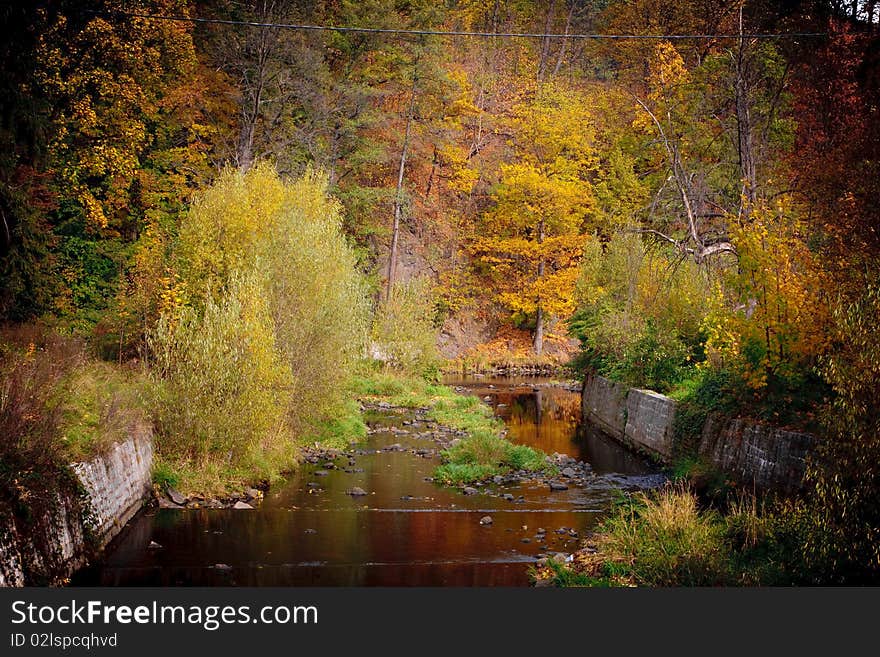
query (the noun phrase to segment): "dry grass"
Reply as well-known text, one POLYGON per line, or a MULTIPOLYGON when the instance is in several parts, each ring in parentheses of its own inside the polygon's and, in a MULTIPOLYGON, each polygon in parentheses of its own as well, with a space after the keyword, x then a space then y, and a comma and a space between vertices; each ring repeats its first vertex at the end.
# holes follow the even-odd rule
POLYGON ((134 424, 144 422, 145 415, 138 401, 136 375, 90 359, 81 341, 57 335, 37 325, 3 327, 0 331, 0 488, 6 497, 24 502, 36 496, 49 495, 66 477, 67 464, 93 456, 126 434, 134 424))
POLYGON ((59 387, 66 374, 84 362, 82 345, 76 342, 59 338, 36 327, 5 327, 0 334, 0 484, 6 493, 17 497, 31 488, 44 489, 53 478, 45 475, 55 472, 64 462, 66 452, 63 444, 58 440, 60 427, 63 421, 63 410, 57 400, 59 387))

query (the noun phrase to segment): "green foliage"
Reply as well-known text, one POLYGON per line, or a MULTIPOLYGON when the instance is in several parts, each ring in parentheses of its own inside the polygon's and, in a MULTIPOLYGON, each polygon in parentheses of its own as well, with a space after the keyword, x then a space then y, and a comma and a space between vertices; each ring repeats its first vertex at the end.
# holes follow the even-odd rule
MULTIPOLYGON (((546 563, 546 567, 549 571, 549 585, 559 588, 582 587, 588 587, 595 588, 612 586, 612 583, 608 577, 595 577, 591 575, 577 571, 569 567, 564 563, 554 558, 549 558, 546 563)), ((538 572, 533 568, 530 575, 534 578, 538 577, 538 572)))
POLYGON ((146 405, 143 396, 143 382, 139 372, 127 371, 110 364, 101 362, 88 362, 68 373, 58 393, 58 403, 62 411, 60 426, 60 439, 66 447, 67 456, 73 460, 84 460, 101 453, 113 443, 126 438, 132 431, 143 427, 147 421, 146 405))
POLYGON ((790 586, 814 581, 813 565, 804 557, 803 546, 810 529, 809 508, 801 501, 760 500, 753 495, 739 493, 725 500, 725 512, 700 506, 696 496, 686 486, 674 485, 654 492, 620 499, 600 527, 595 539, 599 551, 582 564, 578 558, 574 564, 549 563, 551 582, 557 586, 590 586, 629 585, 652 586, 790 586))
POLYGON ((387 299, 382 300, 375 314, 372 330, 372 351, 394 369, 409 374, 426 374, 435 370, 439 357, 436 346, 438 329, 435 325, 435 304, 429 281, 425 278, 419 278, 404 282, 395 282, 387 299))
POLYGON ((724 526, 716 512, 699 510, 696 497, 687 490, 663 489, 653 497, 639 496, 615 509, 603 525, 606 542, 602 545, 608 552, 632 562, 631 575, 637 584, 651 586, 711 586, 725 583, 730 551, 725 539, 724 526))
POLYGON ((874 272, 866 282, 865 291, 853 300, 841 295, 834 307, 834 337, 839 347, 823 362, 823 373, 832 384, 836 397, 833 407, 827 410, 824 422, 828 437, 823 443, 820 452, 810 465, 807 478, 812 487, 810 513, 813 529, 806 547, 811 560, 821 570, 821 581, 850 584, 877 583, 880 579, 880 444, 880 346, 876 328, 880 319, 880 285, 874 272))
POLYGON ((161 457, 157 457, 154 461, 152 476, 153 483, 163 489, 170 487, 176 487, 180 485, 180 479, 179 474, 175 471, 171 465, 164 461, 161 457))
MULTIPOLYGON (((0 156, 0 211, 3 215, 7 232, 0 240, 0 318, 20 321, 47 311, 51 305, 52 297, 57 288, 58 280, 52 274, 55 263, 52 251, 54 240, 45 213, 51 205, 45 183, 37 173, 24 167, 12 170, 16 160, 12 155, 0 156)), ((9 153, 6 136, 0 128, 0 150, 9 153)), ((0 90, 0 96, 5 96, 7 92, 0 90)))
POLYGON ((499 433, 503 428, 503 423, 493 416, 492 410, 475 396, 456 395, 438 399, 429 412, 430 419, 450 427, 471 433, 479 432, 487 435, 499 433))
POLYGON ((66 465, 67 453, 64 443, 60 439, 63 412, 58 399, 64 377, 85 361, 81 345, 37 329, 27 330, 23 327, 15 331, 5 331, 0 342, 0 461, 0 495, 12 501, 21 497, 24 502, 31 493, 39 498, 51 493, 52 489, 66 465))
POLYGON ((306 436, 305 440, 315 443, 326 449, 348 449, 352 444, 365 440, 368 434, 367 427, 364 421, 359 404, 354 400, 345 400, 338 409, 332 410, 326 418, 316 423, 313 432, 306 436))
POLYGON ((618 231, 605 245, 597 238, 587 243, 576 290, 578 309, 569 322, 569 331, 582 342, 581 366, 591 367, 603 374, 631 385, 666 392, 688 376, 703 358, 701 324, 707 310, 708 283, 703 273, 692 262, 676 260, 672 254, 651 251, 640 236, 618 231))
POLYGON ((275 347, 270 316, 260 287, 253 278, 243 280, 233 279, 228 292, 217 301, 209 297, 200 313, 192 307, 183 307, 173 316, 163 316, 151 336, 150 344, 155 358, 155 417, 159 450, 167 459, 172 457, 198 465, 210 461, 220 462, 227 468, 253 472, 256 478, 273 478, 274 471, 292 463, 293 449, 287 417, 285 388, 289 385, 290 373, 275 347), (267 457, 272 462, 268 470, 264 469, 267 457))
POLYGON ((698 446, 700 436, 707 419, 712 412, 730 416, 741 408, 748 396, 745 382, 735 374, 726 370, 706 368, 696 371, 692 377, 682 382, 670 395, 677 403, 673 427, 674 443, 680 456, 691 456, 698 446))
POLYGON ((457 463, 450 462, 441 465, 435 469, 434 476, 436 480, 451 485, 461 485, 487 479, 499 473, 498 468, 492 465, 472 463, 457 463))
MULTIPOLYGON (((26 523, 41 523, 58 512, 59 493, 71 504, 68 513, 79 514, 88 527, 91 512, 81 496, 82 485, 69 464, 99 455, 113 442, 142 427, 146 421, 143 405, 139 399, 139 380, 136 372, 119 369, 90 359, 81 342, 32 325, 21 325, 0 331, 0 504, 26 523)), ((35 545, 36 556, 28 556, 23 565, 27 575, 34 558, 36 571, 44 572, 61 558, 46 545, 35 545)))
POLYGON ((469 435, 447 449, 441 455, 443 463, 435 472, 435 479, 450 484, 458 484, 484 480, 494 475, 503 474, 512 470, 526 470, 532 472, 551 474, 556 471, 548 462, 546 454, 527 446, 514 444, 507 440, 496 432, 483 430, 471 430, 469 435))

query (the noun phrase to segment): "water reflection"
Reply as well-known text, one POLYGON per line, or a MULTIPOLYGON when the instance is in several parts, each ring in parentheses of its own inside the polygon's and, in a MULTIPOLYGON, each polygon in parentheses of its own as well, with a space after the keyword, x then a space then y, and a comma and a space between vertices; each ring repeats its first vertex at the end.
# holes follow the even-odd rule
POLYGON ((535 380, 461 380, 448 382, 487 399, 507 424, 511 440, 590 461, 597 475, 589 487, 550 493, 546 484, 535 482, 514 486, 486 486, 481 494, 465 496, 459 490, 436 486, 429 479, 438 460, 414 453, 435 448, 430 427, 409 413, 385 412, 372 418, 376 431, 360 452, 329 464, 304 465, 287 483, 271 490, 259 510, 151 510, 138 516, 107 553, 103 563, 79 575, 74 583, 96 585, 417 585, 472 586, 527 585, 527 567, 539 554, 576 549, 579 538, 600 520, 617 488, 644 485, 650 469, 634 456, 594 431, 578 430, 579 394, 535 380), (368 491, 368 496, 352 498, 345 492, 356 486, 368 491), (481 525, 479 519, 488 514, 494 519, 490 526, 481 525))

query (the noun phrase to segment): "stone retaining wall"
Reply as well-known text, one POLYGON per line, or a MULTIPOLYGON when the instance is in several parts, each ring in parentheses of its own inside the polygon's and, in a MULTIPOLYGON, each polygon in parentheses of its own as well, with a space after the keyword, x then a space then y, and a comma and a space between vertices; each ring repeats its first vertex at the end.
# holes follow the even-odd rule
POLYGON ((816 445, 816 438, 809 434, 784 430, 741 418, 725 418, 721 416, 710 416, 704 426, 699 451, 700 455, 742 484, 751 485, 764 490, 771 489, 790 494, 797 491, 801 486, 806 469, 806 458, 816 445))
POLYGON ((621 440, 623 439, 625 432, 627 412, 627 395, 628 389, 623 385, 598 376, 589 377, 585 379, 582 397, 582 413, 584 418, 610 435, 621 440))
MULTIPOLYGON (((816 445, 816 438, 809 434, 785 430, 742 418, 727 418, 714 415, 709 417, 702 431, 699 449, 700 456, 741 484, 755 487, 760 490, 792 493, 801 488, 806 468, 806 458, 816 445)), ((631 389, 598 375, 588 375, 584 381, 582 403, 583 418, 630 447, 647 452, 662 462, 669 463, 674 453, 674 425, 676 401, 649 390, 631 389)))
POLYGON ((626 423, 624 435, 625 440, 664 459, 670 459, 673 454, 673 425, 675 410, 675 401, 650 390, 630 389, 626 397, 626 423))
POLYGON ((15 586, 59 583, 88 561, 92 554, 106 546, 122 529, 125 524, 140 508, 150 493, 153 456, 152 431, 147 427, 140 426, 133 429, 125 440, 115 444, 104 454, 84 462, 71 464, 72 469, 82 488, 80 496, 59 491, 47 517, 19 519, 10 511, 0 510, 0 586, 15 586))

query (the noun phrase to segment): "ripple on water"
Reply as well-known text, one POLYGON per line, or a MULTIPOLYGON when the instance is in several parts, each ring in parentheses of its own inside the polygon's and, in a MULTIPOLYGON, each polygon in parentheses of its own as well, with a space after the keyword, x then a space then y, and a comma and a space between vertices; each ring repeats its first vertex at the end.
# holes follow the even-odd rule
POLYGON ((272 490, 255 513, 230 510, 153 510, 139 515, 107 552, 103 562, 76 577, 76 585, 298 585, 469 586, 528 585, 528 566, 544 553, 571 553, 604 516, 617 490, 651 489, 664 481, 649 465, 600 433, 579 429, 580 394, 537 379, 485 378, 447 381, 467 393, 485 397, 508 426, 509 439, 590 463, 592 472, 581 485, 550 493, 546 481, 481 486, 473 496, 433 484, 431 477, 438 460, 435 438, 450 435, 412 410, 404 413, 385 407, 370 415, 371 428, 366 444, 334 459, 324 456, 306 464, 285 483, 272 490), (364 496, 348 494, 358 488, 364 496), (492 523, 479 522, 488 514, 492 523))

